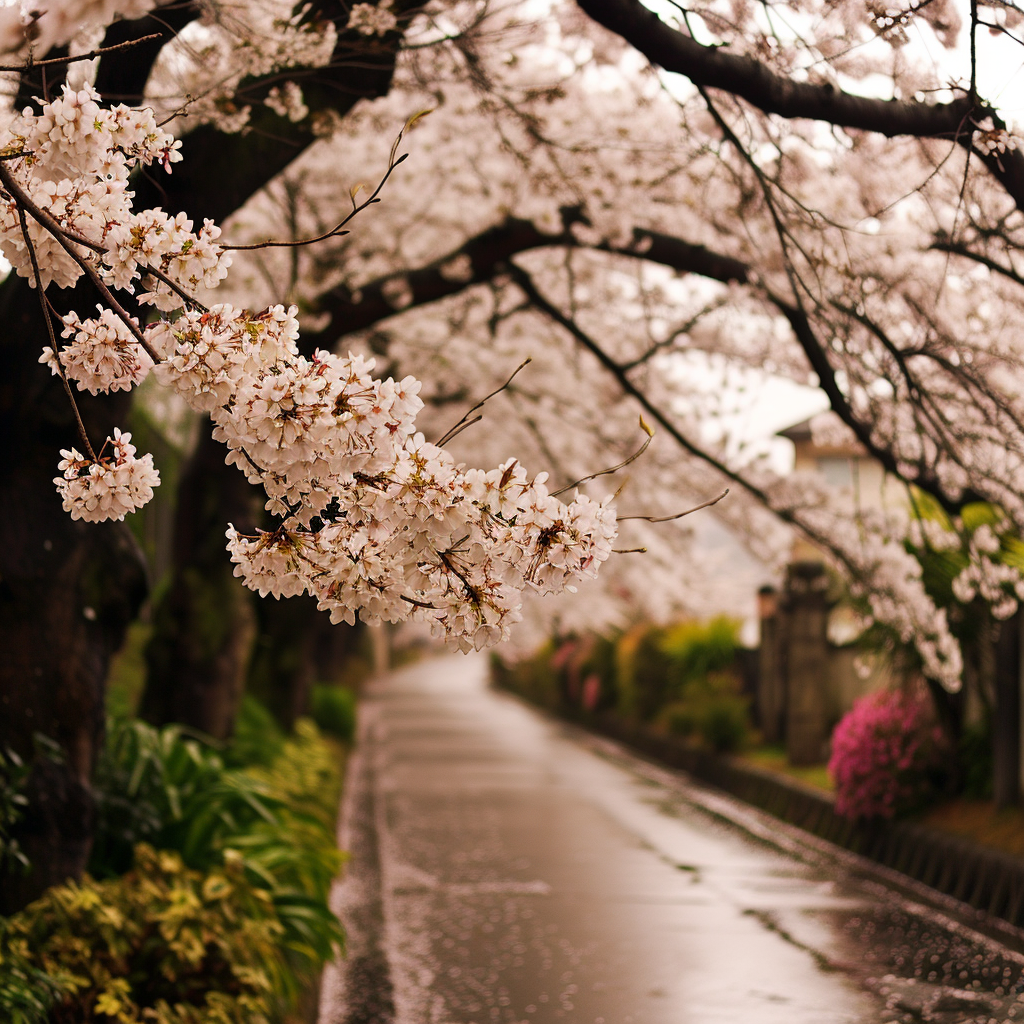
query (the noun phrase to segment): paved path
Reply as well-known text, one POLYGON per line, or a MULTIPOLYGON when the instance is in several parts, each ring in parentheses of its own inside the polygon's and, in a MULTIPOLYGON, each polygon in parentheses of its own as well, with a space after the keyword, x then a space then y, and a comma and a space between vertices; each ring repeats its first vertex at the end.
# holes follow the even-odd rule
POLYGON ((721 799, 625 754, 603 740, 587 739, 486 688, 484 657, 446 657, 394 673, 374 686, 361 708, 361 740, 347 787, 343 841, 353 857, 337 903, 351 937, 348 961, 325 978, 320 1024, 555 1024, 878 1024, 906 1020, 1007 1022, 1018 1012, 1014 992, 1024 957, 986 942, 966 928, 915 909, 871 882, 850 878, 762 815, 747 816, 761 840, 708 812, 721 799))

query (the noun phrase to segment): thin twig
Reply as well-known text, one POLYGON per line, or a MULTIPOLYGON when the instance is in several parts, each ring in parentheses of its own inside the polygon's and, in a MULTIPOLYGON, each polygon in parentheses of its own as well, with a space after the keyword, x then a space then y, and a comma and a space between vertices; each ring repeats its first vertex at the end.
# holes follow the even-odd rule
POLYGON ((256 250, 273 247, 294 248, 318 243, 347 233, 343 229, 355 216, 371 205, 379 202, 379 194, 395 169, 407 158, 409 154, 403 154, 392 162, 374 191, 365 201, 357 206, 353 204, 353 210, 332 229, 320 235, 307 239, 291 241, 268 240, 263 242, 243 245, 221 244, 221 250, 240 251, 256 250))
POLYGON ((68 381, 65 369, 60 358, 60 347, 56 339, 47 298, 42 281, 34 245, 29 234, 25 211, 19 207, 19 220, 23 236, 31 262, 42 313, 47 329, 58 374, 73 411, 79 433, 88 455, 93 463, 97 462, 97 458, 89 438, 72 390, 68 381))
POLYGON ((92 59, 113 52, 129 48, 161 37, 163 33, 153 33, 138 39, 131 40, 105 47, 99 48, 82 55, 51 58, 37 61, 30 58, 27 63, 19 65, 0 65, 0 72, 25 72, 37 68, 60 64, 68 64, 92 59))
POLYGON ((449 431, 442 440, 437 443, 439 447, 443 444, 449 442, 465 430, 483 420, 483 414, 478 415, 457 425, 449 430, 449 431))
POLYGON ((699 505, 677 514, 660 517, 644 516, 640 515, 620 516, 616 518, 618 522, 629 520, 641 520, 653 523, 662 523, 679 519, 702 509, 715 505, 725 497, 729 492, 728 487, 718 496, 699 505))
POLYGON ((642 427, 648 435, 646 440, 637 451, 615 466, 599 471, 584 477, 558 490, 551 493, 551 497, 556 497, 591 480, 607 475, 611 475, 629 465, 641 456, 647 449, 653 439, 653 433, 645 425, 642 416, 640 422, 642 427))
POLYGON ((480 400, 464 414, 460 420, 436 442, 437 447, 441 447, 468 426, 480 420, 483 416, 478 416, 470 421, 469 417, 486 403, 490 399, 509 387, 512 381, 526 366, 532 362, 532 357, 527 357, 513 372, 503 384, 480 400))

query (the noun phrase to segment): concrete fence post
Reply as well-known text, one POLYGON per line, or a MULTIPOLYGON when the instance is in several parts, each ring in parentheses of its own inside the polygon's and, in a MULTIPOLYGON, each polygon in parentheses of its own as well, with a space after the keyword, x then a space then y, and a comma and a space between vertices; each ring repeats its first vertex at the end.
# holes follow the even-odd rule
POLYGON ((784 618, 779 605, 779 594, 773 586, 763 586, 758 593, 758 608, 760 624, 760 643, 758 655, 758 679, 755 704, 757 724, 766 743, 778 743, 783 741, 785 732, 786 682, 784 658, 784 618))
POLYGON ((997 809, 1018 804, 1021 793, 1021 634, 1023 618, 1019 609, 1010 618, 999 624, 995 648, 994 685, 995 704, 992 729, 993 755, 993 796, 997 809))
POLYGON ((827 593, 828 579, 823 563, 813 561, 798 561, 788 566, 783 604, 786 615, 786 672, 787 678, 785 739, 788 758, 792 765, 820 764, 826 757, 828 740, 827 673, 830 665, 827 635, 828 613, 827 593))

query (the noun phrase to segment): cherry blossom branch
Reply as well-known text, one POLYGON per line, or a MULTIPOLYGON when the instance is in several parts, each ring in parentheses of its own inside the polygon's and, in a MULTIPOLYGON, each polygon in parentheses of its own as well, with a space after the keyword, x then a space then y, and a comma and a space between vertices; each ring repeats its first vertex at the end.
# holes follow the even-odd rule
MULTIPOLYGON (((884 100, 850 94, 831 83, 800 82, 779 74, 755 58, 731 52, 724 46, 699 44, 688 32, 671 27, 638 0, 577 0, 579 7, 593 19, 631 44, 654 64, 688 78, 697 86, 722 90, 740 98, 765 113, 789 119, 805 118, 843 127, 875 132, 890 138, 903 135, 953 140, 966 149, 972 146, 970 120, 991 117, 996 128, 1007 128, 994 109, 967 94, 946 103, 927 103, 910 100, 884 100)), ((1020 209, 1024 210, 1024 154, 1016 151, 980 155, 990 173, 1000 182, 1020 209)))
POLYGON ((153 33, 143 37, 108 46, 97 48, 85 54, 73 56, 66 56, 39 60, 35 60, 30 57, 27 62, 16 65, 0 65, 0 72, 21 73, 54 65, 64 65, 93 59, 108 54, 124 50, 162 37, 162 33, 153 33))
POLYGON ((800 518, 789 509, 777 507, 766 491, 742 474, 732 469, 711 453, 687 437, 629 378, 623 367, 608 355, 601 346, 574 321, 567 317, 538 290, 531 277, 517 265, 510 263, 507 269, 514 282, 527 297, 533 306, 564 329, 612 375, 626 395, 631 397, 684 449, 742 488, 779 518, 797 527, 816 544, 830 552, 856 576, 857 568, 828 536, 800 518))
POLYGON ((618 522, 629 520, 640 520, 652 523, 662 523, 676 520, 708 507, 715 505, 725 498, 730 493, 727 487, 721 494, 687 510, 676 514, 658 517, 638 515, 620 516, 616 517, 618 522))
POLYGON ((344 286, 335 287, 317 299, 317 310, 331 313, 334 334, 357 332, 399 312, 388 299, 388 292, 395 282, 401 282, 410 299, 403 311, 456 294, 473 284, 491 280, 505 263, 519 253, 547 247, 583 248, 648 260, 668 266, 682 273, 694 273, 724 283, 748 283, 750 268, 738 259, 660 232, 635 227, 630 241, 624 245, 614 245, 610 242, 584 243, 576 237, 568 222, 562 232, 544 232, 527 219, 507 218, 500 223, 479 233, 445 255, 419 268, 383 276, 363 285, 354 293, 344 286), (468 263, 468 275, 452 274, 450 268, 460 263, 468 263))
MULTIPOLYGON (((556 491, 552 492, 552 496, 556 497, 585 483, 606 475, 612 475, 635 461, 645 452, 652 442, 654 434, 641 415, 640 422, 641 429, 648 435, 646 439, 638 450, 617 465, 594 473, 584 477, 556 491)), ((623 367, 624 373, 628 369, 623 367)))
POLYGON ((274 247, 294 248, 316 244, 348 233, 342 229, 360 213, 371 205, 380 202, 380 193, 396 168, 408 158, 408 154, 397 155, 397 150, 404 136, 424 114, 420 113, 410 118, 398 135, 389 154, 388 167, 373 192, 361 203, 356 206, 355 197, 362 185, 354 186, 350 193, 353 208, 351 212, 333 228, 323 234, 307 239, 288 241, 269 240, 258 243, 239 245, 226 244, 221 246, 222 250, 239 251, 248 251, 274 247))
MULTIPOLYGON (((127 312, 99 276, 92 264, 76 252, 61 225, 47 212, 38 207, 15 180, 6 166, 0 161, 0 182, 19 206, 19 211, 27 212, 56 239, 61 246, 86 274, 104 299, 151 358, 155 364, 162 361, 161 357, 152 347, 138 326, 137 320, 127 312)), ((90 248, 96 243, 88 243, 90 248)))
MULTIPOLYGON (((885 471, 900 479, 905 476, 894 453, 876 441, 872 425, 856 414, 850 401, 839 381, 826 349, 818 337, 801 296, 802 291, 816 305, 821 305, 797 273, 790 251, 791 235, 776 205, 771 182, 720 111, 704 87, 698 83, 697 89, 726 140, 736 149, 741 159, 751 169, 764 200, 778 237, 786 276, 793 294, 793 301, 789 301, 765 286, 763 293, 788 322, 834 412, 851 428, 861 444, 882 466, 885 471)), ((977 500, 978 496, 971 493, 958 495, 956 500, 950 498, 936 474, 921 462, 913 483, 932 495, 948 513, 955 514, 965 501, 977 500)), ((813 265, 807 253, 801 250, 803 256, 813 265)))

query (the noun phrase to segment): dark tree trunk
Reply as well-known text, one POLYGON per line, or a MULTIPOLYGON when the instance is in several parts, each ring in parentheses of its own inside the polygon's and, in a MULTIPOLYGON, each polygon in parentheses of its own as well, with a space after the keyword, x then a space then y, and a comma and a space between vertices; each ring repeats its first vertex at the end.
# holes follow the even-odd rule
POLYGON ((237 468, 224 466, 225 448, 211 438, 208 423, 201 429, 196 450, 187 465, 180 484, 174 544, 174 564, 171 586, 154 611, 154 631, 146 652, 147 679, 140 710, 143 717, 156 724, 180 722, 221 740, 231 735, 244 687, 246 667, 256 625, 251 593, 235 578, 223 536, 229 521, 245 532, 251 532, 260 515, 260 493, 237 468))
POLYGON ((318 612, 314 598, 304 595, 279 601, 266 600, 257 603, 258 631, 252 654, 249 675, 249 686, 253 694, 262 701, 285 730, 290 731, 299 716, 309 713, 311 692, 317 673, 315 658, 318 616, 330 622, 325 614, 318 612))
POLYGON ((284 730, 291 731, 297 717, 310 713, 313 684, 334 682, 343 676, 352 659, 367 659, 365 652, 365 626, 332 625, 328 615, 317 610, 315 600, 306 595, 279 601, 256 601, 257 632, 248 674, 248 689, 263 702, 284 730))
MULTIPOLYGON (((60 748, 57 757, 36 756, 28 785, 29 809, 18 827, 19 840, 33 865, 30 874, 0 877, 0 910, 9 911, 27 902, 48 886, 82 871, 91 841, 92 799, 89 780, 103 734, 105 683, 108 666, 146 594, 147 584, 142 555, 126 524, 73 522, 62 506, 53 483, 61 448, 82 447, 66 397, 47 368, 36 362, 45 340, 37 296, 20 279, 10 278, 0 288, 0 314, 4 327, 0 340, 4 369, 0 382, 0 436, 4 441, 4 469, 0 481, 0 498, 4 510, 0 538, 0 743, 31 759, 38 744, 36 736, 48 737, 60 748)), ((92 399, 87 395, 80 402, 83 418, 98 448, 115 424, 125 425, 127 399, 92 399)))

